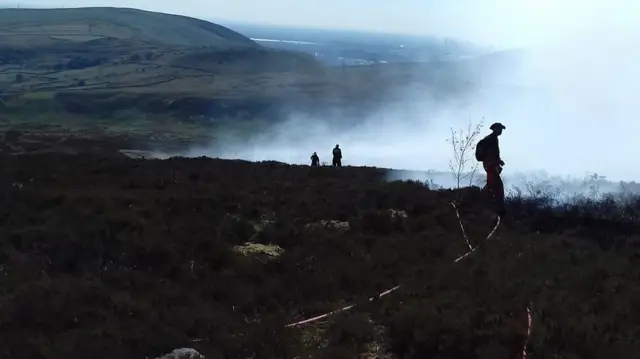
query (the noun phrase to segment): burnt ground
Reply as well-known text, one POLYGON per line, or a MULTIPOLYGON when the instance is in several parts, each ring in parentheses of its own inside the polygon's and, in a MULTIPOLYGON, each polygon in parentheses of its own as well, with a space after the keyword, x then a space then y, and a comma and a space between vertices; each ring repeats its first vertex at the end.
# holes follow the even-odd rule
POLYGON ((469 257, 453 266, 452 261, 467 250, 451 201, 458 196, 464 225, 473 244, 479 244, 492 227, 492 215, 483 205, 478 188, 435 192, 416 182, 383 182, 385 169, 349 167, 335 169, 197 158, 192 159, 144 160, 98 151, 73 154, 54 152, 0 156, 0 358, 152 358, 181 347, 193 347, 209 358, 517 358, 526 338, 526 307, 531 306, 534 327, 527 347, 530 358, 640 358, 640 269, 639 200, 622 205, 586 202, 560 208, 546 208, 543 201, 514 198, 509 203, 509 214, 493 238, 469 257), (360 303, 354 310, 296 328, 284 328, 285 324, 336 309, 351 302, 360 303), (400 290, 370 303, 365 298, 401 283, 400 290), (266 245, 261 251, 238 251, 247 242, 266 245), (339 225, 312 228, 308 225, 324 220, 340 221, 339 225), (407 217, 390 215, 389 209, 405 211, 407 217))

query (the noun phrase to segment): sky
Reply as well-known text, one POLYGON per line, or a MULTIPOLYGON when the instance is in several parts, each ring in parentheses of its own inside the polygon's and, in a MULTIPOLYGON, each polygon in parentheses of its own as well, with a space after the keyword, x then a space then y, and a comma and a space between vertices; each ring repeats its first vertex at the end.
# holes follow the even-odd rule
POLYGON ((640 10, 640 2, 629 0, 430 0, 271 0, 184 0, 180 1, 140 0, 28 0, 22 3, 30 6, 45 7, 109 6, 137 8, 185 15, 209 19, 222 19, 236 21, 327 28, 369 30, 396 33, 439 35, 467 40, 483 45, 493 45, 503 47, 538 46, 545 45, 602 27, 607 27, 609 31, 623 32, 637 21, 640 10))

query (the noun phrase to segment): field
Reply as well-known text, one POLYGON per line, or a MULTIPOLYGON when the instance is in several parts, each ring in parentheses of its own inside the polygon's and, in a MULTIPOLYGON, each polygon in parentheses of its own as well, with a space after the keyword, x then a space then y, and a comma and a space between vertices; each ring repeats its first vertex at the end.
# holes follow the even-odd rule
POLYGON ((450 202, 458 198, 461 218, 472 247, 481 244, 495 221, 491 212, 486 209, 477 188, 434 191, 417 182, 384 182, 385 169, 292 166, 274 162, 255 163, 207 159, 135 160, 116 152, 121 143, 79 143, 79 154, 49 153, 0 156, 0 195, 3 201, 0 232, 3 239, 0 261, 0 344, 2 358, 152 358, 177 348, 192 347, 208 358, 240 357, 281 358, 519 358, 527 336, 527 308, 531 309, 533 328, 526 348, 530 358, 572 358, 637 357, 639 347, 638 305, 640 269, 635 264, 639 255, 638 200, 622 205, 586 202, 562 208, 545 208, 540 201, 511 198, 508 215, 488 242, 457 264, 451 262, 469 250, 450 202), (349 311, 291 329, 284 325, 352 304, 359 304, 349 311), (403 287, 370 303, 367 298, 402 283, 403 287))

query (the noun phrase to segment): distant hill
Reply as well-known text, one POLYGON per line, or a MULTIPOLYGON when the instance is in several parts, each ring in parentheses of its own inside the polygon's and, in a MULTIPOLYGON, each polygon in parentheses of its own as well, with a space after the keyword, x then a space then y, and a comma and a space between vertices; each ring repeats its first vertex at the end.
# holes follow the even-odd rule
POLYGON ((189 17, 127 8, 103 7, 92 7, 90 8, 41 9, 0 9, 0 45, 11 45, 19 47, 42 46, 63 42, 83 42, 100 39, 116 39, 142 42, 154 45, 189 46, 250 47, 260 47, 257 43, 242 35, 225 27, 206 21, 189 17))
POLYGON ((521 84, 520 74, 526 62, 528 54, 524 49, 507 49, 486 54, 473 58, 460 60, 456 62, 457 67, 456 72, 461 76, 467 80, 485 84, 497 84, 501 85, 508 84, 514 85, 521 84))
POLYGON ((517 67, 521 65, 528 55, 526 51, 522 49, 509 49, 507 50, 503 50, 482 55, 472 59, 466 60, 466 64, 481 69, 500 69, 517 67))

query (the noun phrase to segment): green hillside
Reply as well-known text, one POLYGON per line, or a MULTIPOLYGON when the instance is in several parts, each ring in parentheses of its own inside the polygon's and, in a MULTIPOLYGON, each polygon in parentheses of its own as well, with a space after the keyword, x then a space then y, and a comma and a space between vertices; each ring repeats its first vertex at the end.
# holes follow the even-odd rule
POLYGON ((197 46, 239 46, 260 47, 256 43, 244 36, 225 27, 206 21, 188 17, 126 8, 102 7, 86 8, 44 9, 0 9, 0 44, 8 44, 25 47, 64 42, 83 42, 105 38, 137 41, 160 45, 197 46))
POLYGON ((98 117, 111 123, 115 113, 128 113, 124 122, 131 123, 140 120, 139 111, 153 113, 155 118, 160 114, 183 119, 195 113, 219 117, 233 116, 248 108, 264 108, 261 104, 282 96, 290 98, 299 76, 322 76, 323 66, 310 55, 264 48, 246 37, 223 26, 189 17, 125 8, 96 7, 61 9, 0 9, 0 105, 3 109, 3 118, 11 127, 26 121, 50 124, 77 118, 94 120, 98 117), (195 97, 202 106, 171 106, 186 97, 195 97), (80 92, 88 96, 83 103, 72 100, 76 95, 59 97, 59 93, 80 92), (138 93, 146 94, 143 100, 138 93))
POLYGON ((469 88, 452 65, 406 64, 344 68, 325 66, 312 55, 263 47, 237 32, 209 22, 187 17, 125 8, 97 7, 62 9, 0 9, 0 129, 27 131, 55 126, 55 131, 82 130, 98 125, 119 133, 147 135, 160 125, 164 134, 172 133, 181 138, 196 138, 202 133, 212 134, 211 125, 220 137, 229 126, 234 131, 256 131, 264 124, 284 120, 292 113, 312 113, 317 117, 335 118, 331 114, 338 110, 346 117, 352 116, 361 118, 384 103, 404 100, 405 88, 410 84, 417 92, 437 88, 438 96, 455 96, 469 88), (176 128, 165 128, 174 123, 176 128))

